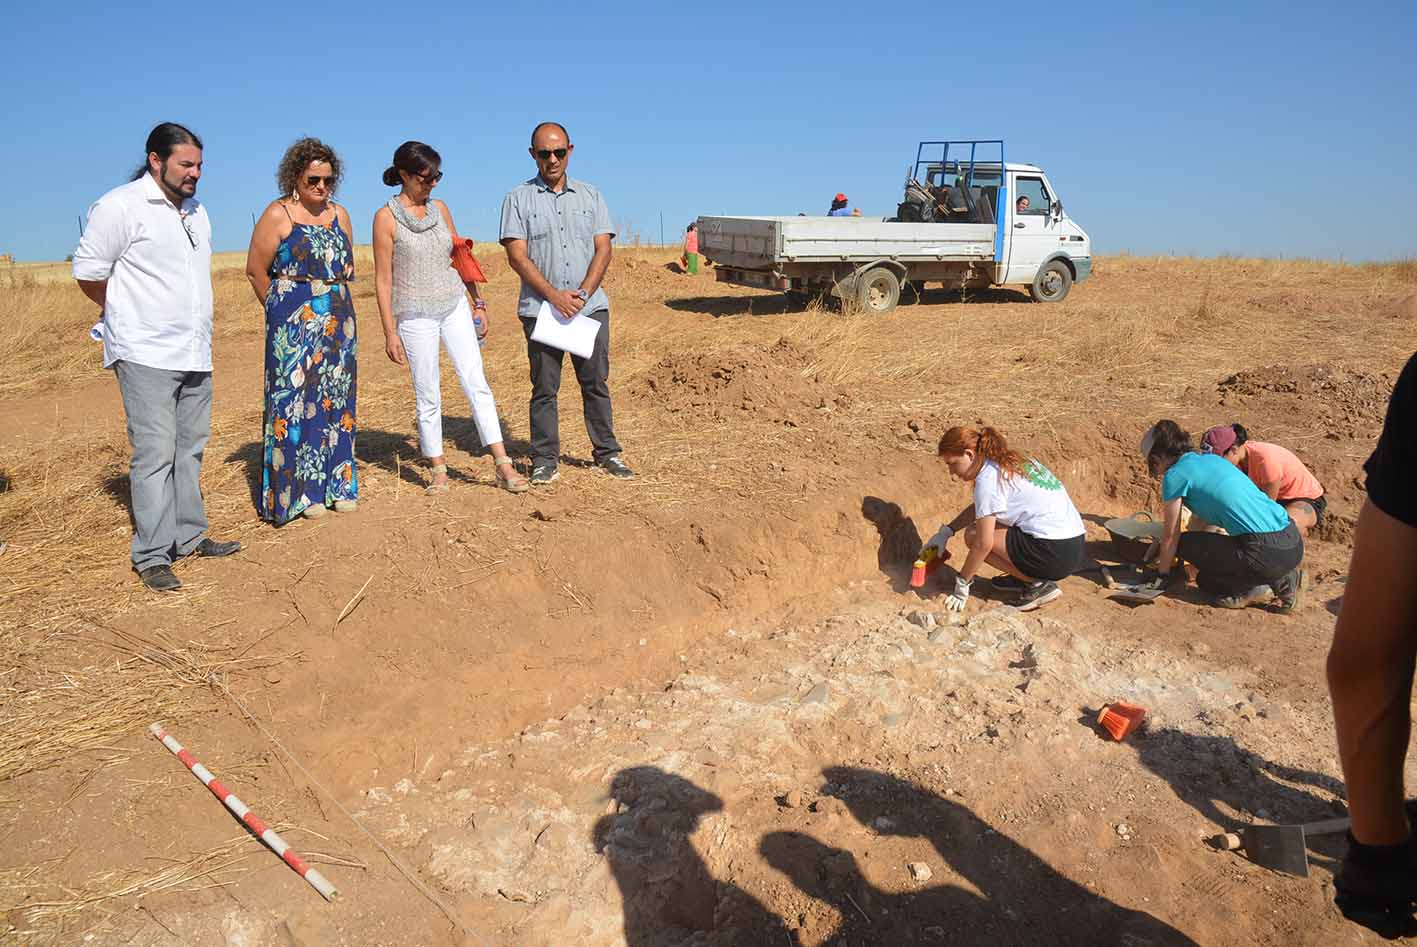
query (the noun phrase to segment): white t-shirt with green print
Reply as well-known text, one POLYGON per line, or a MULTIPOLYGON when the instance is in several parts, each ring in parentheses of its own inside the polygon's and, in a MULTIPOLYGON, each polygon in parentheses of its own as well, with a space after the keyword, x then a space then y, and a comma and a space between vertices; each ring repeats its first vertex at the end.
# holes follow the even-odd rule
POLYGON ((985 461, 974 482, 974 501, 976 517, 995 515, 998 525, 1017 528, 1036 538, 1048 540, 1070 539, 1085 534, 1084 524, 1062 483, 1040 463, 1030 460, 1025 462, 1020 472, 1010 477, 1004 477, 995 461, 985 461))

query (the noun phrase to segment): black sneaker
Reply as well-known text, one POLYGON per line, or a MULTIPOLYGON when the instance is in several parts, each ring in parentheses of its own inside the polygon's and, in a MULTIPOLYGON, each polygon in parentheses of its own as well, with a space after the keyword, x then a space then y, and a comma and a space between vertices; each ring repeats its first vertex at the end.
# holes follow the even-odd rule
POLYGON ((548 485, 559 478, 559 472, 556 462, 534 462, 529 480, 532 485, 548 485))
POLYGON ((1304 573, 1302 569, 1296 568, 1271 585, 1273 593, 1278 602, 1278 611, 1286 615, 1298 609, 1301 603, 1304 580, 1304 573))
POLYGON ((1261 585, 1242 592, 1217 596, 1213 603, 1215 607, 1227 609, 1243 609, 1252 604, 1262 603, 1269 600, 1273 590, 1270 586, 1261 585))
POLYGON ((1021 611, 1030 611, 1038 608, 1062 596, 1061 590, 1054 581, 1041 581, 1029 585, 1019 594, 1016 607, 1021 611))
POLYGON ((1411 935, 1417 931, 1413 915, 1417 894, 1417 852, 1412 841, 1396 846, 1362 846, 1349 833, 1348 849, 1334 880, 1335 904, 1345 917, 1390 939, 1411 935))
POLYGON ((1020 593, 1029 588, 1030 583, 1009 574, 1005 573, 993 577, 989 581, 993 588, 1000 591, 1015 593, 1020 593))
POLYGON ((597 465, 614 477, 622 479, 635 479, 635 474, 617 455, 598 461, 597 465))
POLYGON ((223 557, 231 555, 239 551, 242 547, 240 541, 216 541, 209 537, 201 540, 190 554, 200 557, 223 557))
POLYGON ((181 583, 168 564, 147 567, 139 572, 139 578, 148 589, 154 591, 170 591, 180 589, 181 583))

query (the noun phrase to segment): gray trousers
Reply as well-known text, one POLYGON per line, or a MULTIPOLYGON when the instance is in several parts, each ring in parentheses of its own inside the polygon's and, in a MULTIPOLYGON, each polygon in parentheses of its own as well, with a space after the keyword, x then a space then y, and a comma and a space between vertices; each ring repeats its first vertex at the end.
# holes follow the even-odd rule
MULTIPOLYGON (((565 352, 531 340, 535 320, 522 317, 521 322, 527 342, 532 392, 530 407, 531 451, 533 463, 544 462, 556 463, 560 457, 558 398, 565 352)), ((585 359, 571 354, 572 365, 581 388, 586 428, 593 447, 593 460, 601 461, 622 453, 614 434, 611 402, 608 388, 610 315, 608 309, 585 314, 603 325, 597 336, 591 356, 585 359)))
POLYGON ((130 484, 134 531, 131 549, 133 567, 139 571, 158 565, 167 565, 191 552, 209 530, 199 483, 201 461, 210 430, 212 388, 210 372, 189 372, 152 368, 120 360, 113 365, 123 401, 131 449, 130 484))

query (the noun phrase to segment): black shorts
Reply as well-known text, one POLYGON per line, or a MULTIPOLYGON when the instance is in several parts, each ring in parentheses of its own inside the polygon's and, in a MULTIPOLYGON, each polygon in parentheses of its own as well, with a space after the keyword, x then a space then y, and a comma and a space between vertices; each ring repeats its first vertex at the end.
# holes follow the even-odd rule
POLYGON ((1033 579, 1055 581, 1073 574, 1081 567, 1085 559, 1085 535, 1061 540, 1051 540, 1035 537, 1018 528, 1008 528, 1005 538, 1007 555, 1020 573, 1033 579))
POLYGON ((1316 519, 1315 529, 1323 525, 1327 505, 1326 496, 1322 495, 1316 498, 1297 497, 1280 501, 1281 505, 1287 509, 1291 504, 1302 502, 1311 506, 1314 511, 1316 519))

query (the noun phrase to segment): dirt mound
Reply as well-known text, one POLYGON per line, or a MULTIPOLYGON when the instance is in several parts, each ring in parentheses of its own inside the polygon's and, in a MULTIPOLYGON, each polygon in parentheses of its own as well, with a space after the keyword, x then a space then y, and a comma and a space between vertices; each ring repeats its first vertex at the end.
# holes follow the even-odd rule
POLYGON ((845 389, 824 384, 811 369, 809 356, 787 338, 781 338, 766 350, 739 346, 701 354, 674 353, 666 356, 632 382, 631 391, 638 396, 656 402, 671 413, 686 411, 708 414, 718 418, 746 414, 762 417, 793 427, 802 426, 807 412, 829 413, 849 407, 851 400, 845 389))
POLYGON ((1219 382, 1217 389, 1221 405, 1250 405, 1256 402, 1271 401, 1277 396, 1284 401, 1304 401, 1311 407, 1291 409, 1317 414, 1326 424, 1363 422, 1381 424, 1395 379, 1387 373, 1368 373, 1322 365, 1304 366, 1271 366, 1234 374, 1219 382))
POLYGON ((613 296, 618 291, 639 294, 650 292, 670 295, 683 291, 686 285, 686 276, 667 267, 664 262, 643 259, 627 254, 617 256, 604 281, 607 292, 613 296))

